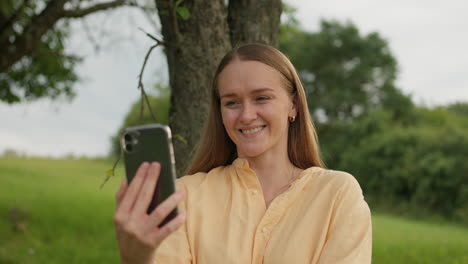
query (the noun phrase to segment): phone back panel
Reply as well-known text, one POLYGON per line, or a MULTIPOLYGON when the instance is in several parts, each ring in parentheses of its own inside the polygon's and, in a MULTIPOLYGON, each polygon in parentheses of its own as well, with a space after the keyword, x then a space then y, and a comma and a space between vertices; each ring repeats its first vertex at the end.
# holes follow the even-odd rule
MULTIPOLYGON (((142 162, 151 162, 156 161, 161 164, 161 171, 152 201, 147 211, 149 213, 153 211, 155 207, 175 192, 175 162, 173 149, 171 139, 171 132, 169 127, 163 125, 156 124, 126 128, 122 136, 121 143, 124 150, 124 160, 127 179, 131 182, 142 162)), ((161 226, 168 222, 178 214, 176 209, 159 225, 161 226)))

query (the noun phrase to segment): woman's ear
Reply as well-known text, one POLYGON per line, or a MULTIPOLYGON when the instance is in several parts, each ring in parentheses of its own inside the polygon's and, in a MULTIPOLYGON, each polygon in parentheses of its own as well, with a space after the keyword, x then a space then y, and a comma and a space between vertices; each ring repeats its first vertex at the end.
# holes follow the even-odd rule
POLYGON ((294 94, 291 99, 292 99, 292 103, 291 108, 289 112, 289 116, 293 116, 295 117, 297 116, 298 110, 297 98, 296 94, 294 94))

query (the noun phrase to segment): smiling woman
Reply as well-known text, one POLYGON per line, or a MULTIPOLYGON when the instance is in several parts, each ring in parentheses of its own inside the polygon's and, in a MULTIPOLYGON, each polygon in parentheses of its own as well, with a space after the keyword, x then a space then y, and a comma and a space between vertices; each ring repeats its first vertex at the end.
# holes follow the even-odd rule
MULTIPOLYGON (((278 123, 287 124, 288 118, 291 121, 287 133, 287 155, 295 167, 304 169, 314 166, 325 167, 320 157, 317 136, 308 110, 306 96, 302 85, 294 67, 286 56, 279 51, 269 46, 258 44, 251 44, 232 49, 220 62, 213 81, 212 100, 209 118, 197 152, 187 173, 192 174, 199 172, 206 172, 218 166, 231 164, 238 156, 238 148, 229 134, 229 129, 225 127, 226 116, 221 113, 230 106, 222 104, 223 97, 234 98, 249 89, 258 106, 262 101, 270 101, 266 104, 271 106, 271 99, 274 106, 278 103, 289 104, 294 109, 287 109, 279 110, 284 119, 278 123), (284 94, 289 98, 286 103, 284 94), (227 85, 220 85, 221 81, 227 85)), ((223 103, 236 104, 235 100, 227 100, 223 103)), ((245 102, 238 102, 245 104, 238 107, 242 109, 246 108, 245 102)))
POLYGON ((238 157, 257 157, 261 155, 270 155, 287 154, 288 117, 295 117, 297 113, 295 106, 285 89, 282 88, 280 76, 274 69, 267 65, 256 61, 243 61, 238 60, 229 64, 222 72, 219 77, 219 90, 221 102, 221 113, 224 126, 229 137, 236 145, 238 157))
POLYGON ((222 60, 214 77, 211 112, 198 151, 186 176, 177 181, 179 191, 159 206, 149 215, 139 209, 149 203, 148 186, 154 186, 159 173, 159 164, 144 164, 135 177, 140 178, 127 186, 125 182, 117 195, 116 229, 123 263, 357 263, 371 263, 371 223, 370 212, 359 185, 352 175, 325 169, 320 158, 317 139, 308 110, 304 90, 295 70, 287 57, 272 47, 260 44, 248 44, 233 49, 222 60), (178 204, 183 213, 163 227, 158 228, 160 221, 178 204))

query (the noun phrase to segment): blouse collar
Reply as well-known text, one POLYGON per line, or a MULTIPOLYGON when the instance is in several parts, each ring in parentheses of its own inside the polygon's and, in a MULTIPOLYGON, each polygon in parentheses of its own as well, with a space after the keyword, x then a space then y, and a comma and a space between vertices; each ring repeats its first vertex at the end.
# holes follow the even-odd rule
MULTIPOLYGON (((250 189, 257 189, 261 188, 260 184, 255 172, 250 168, 249 163, 245 158, 237 158, 232 162, 232 166, 233 166, 239 179, 243 184, 245 188, 250 189)), ((292 186, 297 185, 297 184, 302 185, 300 182, 306 181, 307 176, 313 174, 312 172, 318 169, 318 167, 310 167, 312 168, 305 169, 292 184, 292 186)))

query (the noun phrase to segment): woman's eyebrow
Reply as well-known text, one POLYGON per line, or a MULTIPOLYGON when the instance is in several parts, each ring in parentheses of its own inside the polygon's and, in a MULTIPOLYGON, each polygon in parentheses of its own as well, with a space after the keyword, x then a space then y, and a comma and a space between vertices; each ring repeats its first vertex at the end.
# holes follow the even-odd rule
POLYGON ((254 94, 266 92, 274 92, 274 90, 270 88, 265 87, 267 88, 262 88, 256 89, 251 92, 251 94, 254 94))
MULTIPOLYGON (((250 94, 256 94, 266 92, 273 92, 275 91, 271 88, 259 88, 250 92, 250 94)), ((238 95, 235 93, 225 93, 220 95, 220 99, 228 97, 235 97, 238 95)))
POLYGON ((234 93, 228 93, 220 95, 220 99, 228 97, 234 97, 237 95, 234 93))

